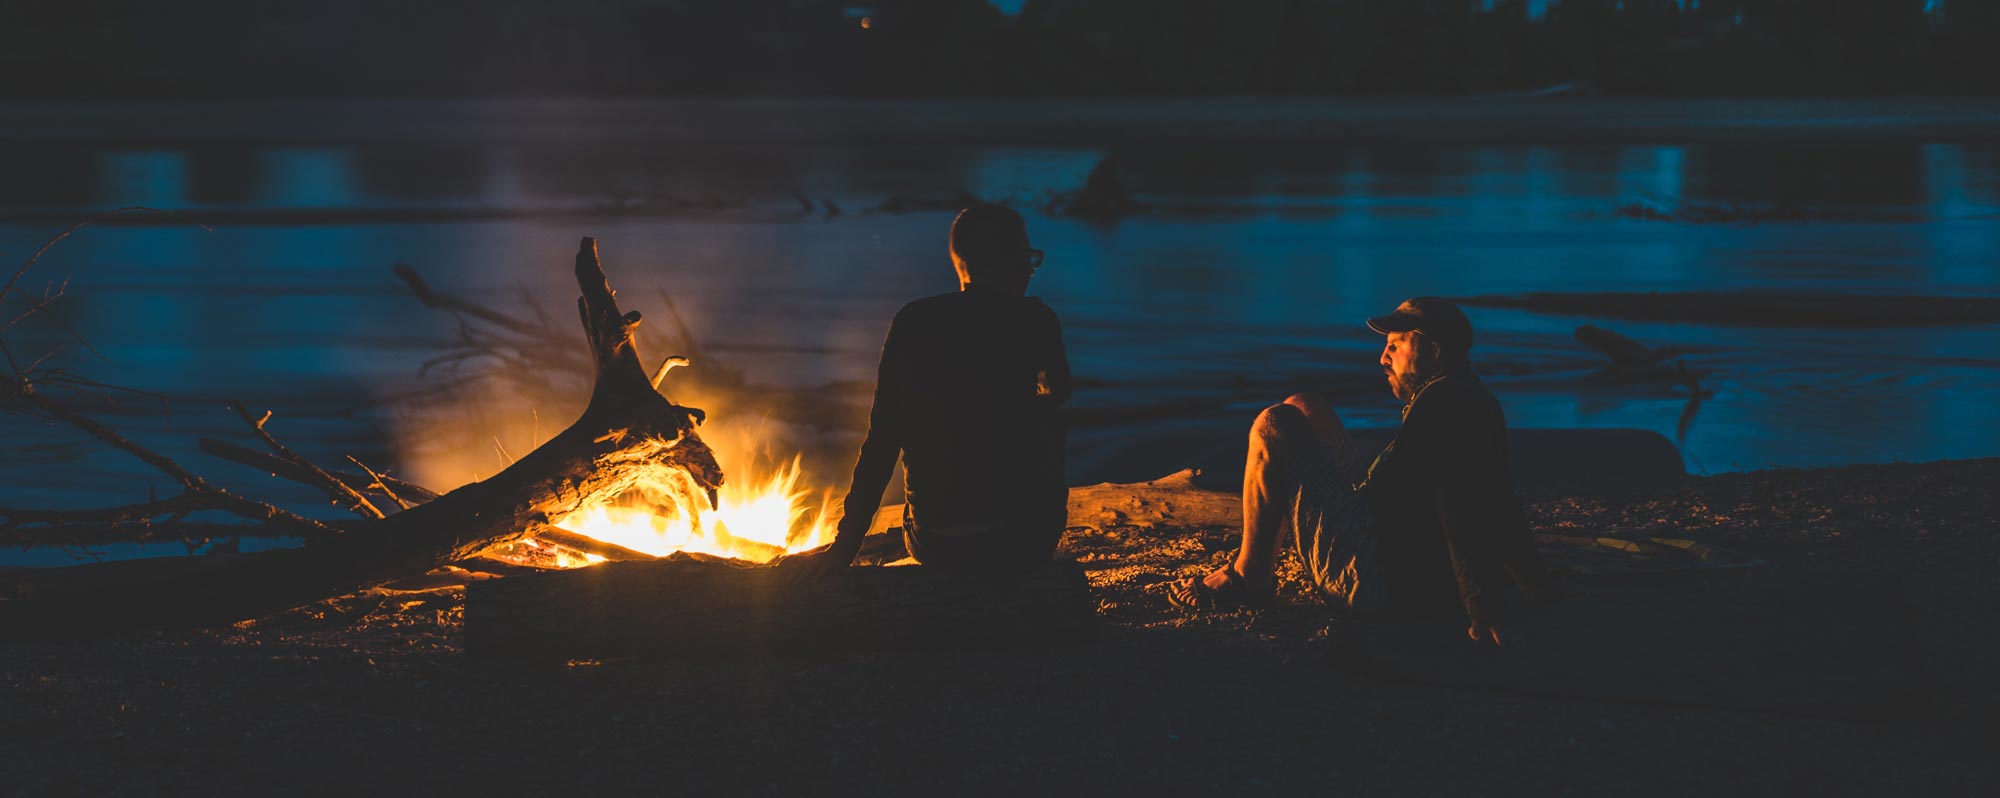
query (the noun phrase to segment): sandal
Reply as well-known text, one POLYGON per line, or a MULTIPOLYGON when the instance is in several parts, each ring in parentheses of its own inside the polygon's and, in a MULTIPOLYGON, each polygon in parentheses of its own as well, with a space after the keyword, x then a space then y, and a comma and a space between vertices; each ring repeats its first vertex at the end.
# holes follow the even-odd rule
POLYGON ((1169 603, 1180 609, 1193 612, 1217 612, 1243 609, 1256 610, 1269 606, 1275 595, 1274 584, 1260 591, 1251 589, 1233 567, 1225 567, 1215 571, 1225 575, 1225 585, 1221 588, 1211 588, 1205 582, 1206 577, 1185 579, 1173 583, 1168 592, 1169 603))

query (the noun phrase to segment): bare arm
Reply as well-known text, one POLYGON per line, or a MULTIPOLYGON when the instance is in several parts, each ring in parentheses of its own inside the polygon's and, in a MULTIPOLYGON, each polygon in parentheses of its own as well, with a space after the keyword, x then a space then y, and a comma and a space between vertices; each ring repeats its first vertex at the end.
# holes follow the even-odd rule
POLYGON ((906 345, 902 341, 903 316, 899 314, 888 334, 878 368, 878 380, 870 416, 869 429, 857 459, 831 556, 842 564, 850 562, 860 547, 902 450, 905 412, 911 387, 906 345))

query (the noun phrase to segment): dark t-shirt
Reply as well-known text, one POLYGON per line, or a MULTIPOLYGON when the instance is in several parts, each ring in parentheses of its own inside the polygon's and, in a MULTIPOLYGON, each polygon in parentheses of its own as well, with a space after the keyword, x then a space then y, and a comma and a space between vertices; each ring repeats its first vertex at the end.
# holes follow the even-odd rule
POLYGON ((1017 520, 1048 512, 1049 494, 1063 490, 1062 428, 1057 408, 1069 395, 1069 371, 1057 316, 1038 299, 972 287, 963 291, 921 299, 907 305, 896 315, 884 345, 869 430, 854 472, 841 529, 843 536, 865 532, 899 455, 905 464, 907 500, 920 524, 937 525, 1017 520))

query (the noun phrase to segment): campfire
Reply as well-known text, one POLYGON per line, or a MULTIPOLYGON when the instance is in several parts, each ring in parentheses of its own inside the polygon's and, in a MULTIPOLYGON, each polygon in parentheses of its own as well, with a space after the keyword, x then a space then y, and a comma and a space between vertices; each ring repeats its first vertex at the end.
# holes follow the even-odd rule
MULTIPOLYGON (((271 450, 269 470, 318 486, 362 519, 342 525, 318 521, 222 489, 39 391, 29 373, 18 370, 0 382, 0 395, 73 425, 141 459, 181 483, 182 494, 135 505, 76 513, 16 510, 6 522, 30 521, 50 528, 84 520, 131 524, 166 517, 168 527, 196 511, 220 511, 259 521, 305 539, 305 546, 242 556, 137 563, 19 580, 0 603, 0 634, 75 629, 101 631, 178 623, 232 622, 375 586, 529 541, 567 537, 607 559, 657 559, 644 551, 722 551, 726 556, 770 560, 794 545, 808 546, 817 534, 798 527, 797 464, 766 480, 726 480, 717 458, 698 432, 707 414, 672 402, 660 392, 661 376, 686 358, 671 357, 656 371, 641 365, 635 335, 643 317, 620 309, 591 239, 585 238, 575 260, 578 317, 589 357, 589 399, 574 422, 495 473, 442 493, 385 477, 355 461, 367 476, 330 472, 278 443, 262 418, 240 403, 232 405, 251 432, 271 450), (623 542, 612 544, 554 526, 559 520, 623 542), (748 483, 753 490, 724 499, 724 490, 748 483)), ((446 302, 456 313, 533 335, 539 328, 465 302, 446 302)), ((241 461, 241 447, 203 447, 241 461)))
MULTIPOLYGON (((801 487, 801 458, 797 456, 765 477, 726 484, 717 491, 714 503, 686 471, 662 467, 639 476, 633 486, 614 500, 580 508, 552 523, 560 530, 637 553, 657 557, 683 552, 761 563, 830 543, 833 535, 830 497, 813 506, 813 490, 801 487)), ((578 550, 559 541, 529 539, 511 553, 512 558, 570 568, 605 562, 604 554, 578 550)))
MULTIPOLYGON (((614 560, 643 559, 685 553, 758 564, 831 543, 837 518, 830 491, 815 490, 783 424, 731 422, 726 416, 709 423, 707 413, 693 410, 699 436, 689 430, 692 447, 713 456, 708 468, 698 465, 702 458, 667 457, 656 462, 620 462, 616 489, 546 510, 546 520, 533 526, 529 536, 485 550, 486 557, 529 567, 572 569, 614 560)), ((410 266, 397 266, 396 273, 425 305, 448 312, 461 323, 461 338, 424 367, 438 366, 450 389, 413 404, 413 435, 405 438, 404 459, 437 480, 478 480, 485 465, 471 442, 490 437, 504 465, 517 461, 507 449, 525 439, 532 448, 542 445, 539 413, 463 414, 463 405, 432 402, 462 396, 455 388, 465 363, 482 364, 469 372, 481 397, 501 397, 519 407, 561 403, 580 377, 601 377, 589 359, 576 357, 573 332, 558 328, 530 295, 531 314, 500 311, 434 289, 410 266), (453 422, 440 425, 438 415, 449 415, 453 422)), ((643 339, 652 351, 689 353, 668 355, 650 375, 651 388, 658 391, 677 367, 706 369, 691 389, 676 391, 734 407, 733 394, 743 390, 739 374, 712 361, 696 364, 702 350, 667 290, 656 292, 668 322, 660 332, 630 339, 633 355, 643 339)))
MULTIPOLYGON (((591 239, 582 239, 574 262, 591 394, 574 422, 516 458, 494 441, 507 463, 502 470, 441 493, 349 460, 360 472, 322 468, 280 443, 269 428, 271 416, 232 406, 269 455, 222 441, 202 440, 201 451, 316 487, 361 518, 344 522, 318 521, 223 489, 40 391, 31 369, 0 379, 0 394, 82 430, 175 478, 183 492, 134 505, 73 511, 0 509, 0 529, 28 526, 34 534, 65 534, 77 523, 113 524, 121 536, 154 530, 179 534, 178 522, 197 511, 229 513, 305 541, 301 547, 216 556, 172 557, 40 570, 0 583, 0 639, 98 634, 142 628, 233 623, 361 591, 459 563, 518 558, 542 569, 467 580, 463 635, 468 653, 546 661, 614 656, 705 656, 854 648, 988 646, 1004 642, 1054 643, 1085 639, 1095 619, 1086 579, 1074 563, 1029 570, 1002 588, 925 568, 853 568, 806 583, 777 568, 748 566, 826 543, 835 519, 830 493, 815 506, 800 456, 764 460, 754 455, 774 437, 733 435, 720 453, 704 439, 705 411, 673 403, 660 391, 666 367, 649 371, 640 361, 635 334, 642 316, 620 309, 591 239)), ((412 273, 406 276, 425 303, 530 338, 544 329, 469 303, 433 294, 412 273)))

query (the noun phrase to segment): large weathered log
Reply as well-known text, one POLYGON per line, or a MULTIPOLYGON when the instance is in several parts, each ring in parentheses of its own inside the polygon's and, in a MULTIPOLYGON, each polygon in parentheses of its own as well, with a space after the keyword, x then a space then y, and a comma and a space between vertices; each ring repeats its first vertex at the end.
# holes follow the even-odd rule
POLYGON ((777 568, 678 555, 658 560, 608 563, 581 569, 478 582, 468 586, 464 632, 468 656, 531 661, 641 657, 678 658, 889 649, 973 649, 1071 644, 1086 637, 1096 625, 1095 606, 1080 566, 1064 560, 1008 578, 971 578, 920 566, 854 567, 806 587, 790 581, 777 568))
POLYGON ((694 411, 670 403, 653 386, 635 351, 633 332, 640 315, 621 313, 598 260, 594 240, 585 237, 577 254, 575 272, 582 295, 578 306, 597 375, 589 404, 575 423, 498 474, 386 518, 364 522, 302 548, 158 567, 136 563, 56 569, 15 579, 0 605, 0 636, 85 634, 153 626, 219 623, 252 618, 386 582, 471 557, 482 550, 526 536, 579 507, 611 499, 660 465, 682 468, 712 491, 723 479, 710 451, 694 432, 694 411))

